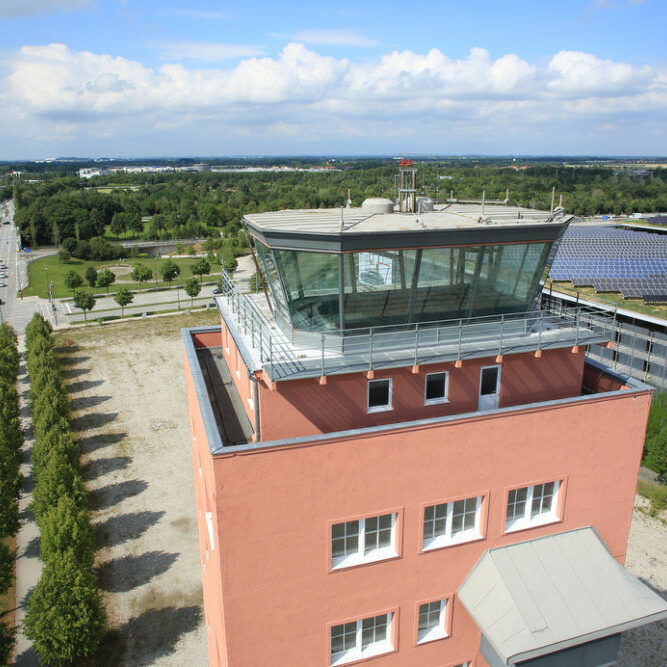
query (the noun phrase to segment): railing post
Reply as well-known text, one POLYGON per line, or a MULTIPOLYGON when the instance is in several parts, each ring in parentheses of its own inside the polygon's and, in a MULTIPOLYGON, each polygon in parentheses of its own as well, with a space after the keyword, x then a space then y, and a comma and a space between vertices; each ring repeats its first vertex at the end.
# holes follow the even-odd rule
POLYGON ((579 346, 578 345, 578 335, 579 331, 578 320, 578 311, 575 311, 574 323, 575 333, 575 347, 579 346))
POLYGON ((414 360, 414 365, 417 366, 418 364, 418 358, 419 336, 419 331, 418 324, 416 324, 415 329, 415 339, 414 360))
POLYGON ((457 358, 460 362, 461 358, 462 334, 462 319, 459 319, 459 323, 458 344, 458 349, 457 358))
POLYGON ((540 323, 538 341, 538 350, 541 350, 542 333, 543 325, 543 316, 544 314, 541 310, 540 315, 540 323))
POLYGON ((321 333, 321 377, 325 377, 325 344, 324 333, 321 333))
POLYGON ((647 353, 646 367, 644 377, 644 382, 648 381, 647 380, 649 371, 651 355, 653 340, 653 331, 651 331, 649 335, 649 341, 647 353))
POLYGON ((367 370, 371 371, 373 367, 373 328, 369 328, 369 369, 367 370))
POLYGON ((634 356, 635 352, 635 347, 636 335, 634 332, 632 335, 632 340, 631 357, 629 367, 629 374, 632 375, 633 373, 634 356))
POLYGON ((503 344, 504 322, 504 313, 501 317, 500 337, 499 354, 501 357, 503 353, 503 344))
POLYGON ((260 361, 262 364, 264 360, 263 357, 263 326, 262 328, 261 323, 260 321, 259 330, 259 345, 260 357, 260 361))
POLYGON ((273 348, 272 335, 270 335, 269 338, 269 349, 268 362, 270 366, 270 371, 269 376, 272 381, 273 379, 273 348))

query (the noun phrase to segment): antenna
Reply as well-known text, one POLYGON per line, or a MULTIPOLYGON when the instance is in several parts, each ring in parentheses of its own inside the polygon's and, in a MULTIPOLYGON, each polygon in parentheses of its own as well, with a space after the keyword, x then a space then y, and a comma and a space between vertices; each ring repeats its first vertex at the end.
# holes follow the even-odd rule
POLYGON ((399 209, 401 212, 414 213, 416 209, 416 169, 412 166, 412 162, 409 158, 408 160, 402 159, 400 163, 399 172, 399 209))
POLYGON ((351 206, 351 196, 350 198, 351 189, 348 189, 347 202, 347 208, 350 208, 351 206))
POLYGON ((340 227, 339 231, 342 232, 344 231, 344 207, 341 206, 341 210, 340 208, 341 214, 340 227))
POLYGON ((509 198, 509 188, 507 188, 506 191, 505 203, 509 206, 510 199, 509 198))
POLYGON ((562 208, 563 204, 563 196, 562 192, 559 196, 559 208, 562 208))
POLYGON ((552 187, 551 204, 551 208, 550 210, 553 214, 554 209, 555 197, 555 186, 552 187))
POLYGON ((482 210, 481 212, 483 217, 485 213, 486 194, 485 190, 483 191, 482 200, 482 210))

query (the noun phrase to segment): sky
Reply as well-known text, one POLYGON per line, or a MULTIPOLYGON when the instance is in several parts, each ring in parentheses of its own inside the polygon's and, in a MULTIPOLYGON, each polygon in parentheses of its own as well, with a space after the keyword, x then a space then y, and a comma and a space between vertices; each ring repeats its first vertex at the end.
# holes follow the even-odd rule
POLYGON ((150 157, 254 155, 467 155, 667 155, 667 0, 441 0, 428 2, 341 0, 336 2, 171 0, 0 0, 0 160, 35 159, 63 156, 137 158, 150 157))

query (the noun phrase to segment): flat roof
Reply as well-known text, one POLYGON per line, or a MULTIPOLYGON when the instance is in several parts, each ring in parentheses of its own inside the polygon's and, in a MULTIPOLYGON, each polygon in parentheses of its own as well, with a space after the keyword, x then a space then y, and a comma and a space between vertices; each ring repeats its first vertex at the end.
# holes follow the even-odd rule
POLYGON ((353 208, 285 210, 244 215, 244 221, 259 238, 272 246, 301 247, 296 241, 306 236, 313 243, 336 239, 340 244, 339 248, 322 247, 317 249, 351 250, 357 247, 392 247, 446 244, 457 239, 459 243, 500 242, 503 238, 508 242, 529 238, 535 241, 554 240, 563 226, 574 218, 561 208, 551 212, 509 205, 466 203, 450 203, 422 213, 377 213, 362 207, 353 208), (459 238, 466 231, 470 238, 459 238))
POLYGON ((667 618, 667 602, 631 574, 614 559, 593 527, 586 527, 486 551, 458 589, 460 599, 500 659, 507 665, 546 655, 643 625, 667 618))

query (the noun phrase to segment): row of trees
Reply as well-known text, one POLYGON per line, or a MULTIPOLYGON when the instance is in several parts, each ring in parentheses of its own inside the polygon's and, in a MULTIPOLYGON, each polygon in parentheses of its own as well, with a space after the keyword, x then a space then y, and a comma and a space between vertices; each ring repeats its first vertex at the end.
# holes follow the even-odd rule
POLYGON ((667 478, 667 394, 663 391, 656 391, 653 396, 652 404, 647 425, 643 464, 649 468, 667 478))
POLYGON ((97 650, 106 630, 106 615, 92 570, 94 555, 94 538, 87 505, 87 498, 79 463, 79 448, 70 435, 69 403, 62 379, 59 360, 55 351, 50 326, 37 313, 26 328, 27 364, 31 385, 29 398, 32 412, 35 441, 32 454, 32 465, 35 482, 32 507, 41 536, 40 557, 44 565, 41 577, 28 602, 25 623, 26 635, 30 638, 43 662, 61 664, 92 655, 97 650))
MULTIPOLYGON (((9 538, 14 537, 19 527, 19 515, 18 504, 21 482, 20 466, 23 437, 20 420, 19 407, 19 398, 16 387, 19 365, 19 356, 16 336, 12 328, 3 323, 0 327, 0 594, 5 595, 11 587, 14 577, 16 551, 8 545, 9 538)), ((15 628, 8 626, 5 622, 0 622, 0 663, 8 665, 15 638, 15 628)))

